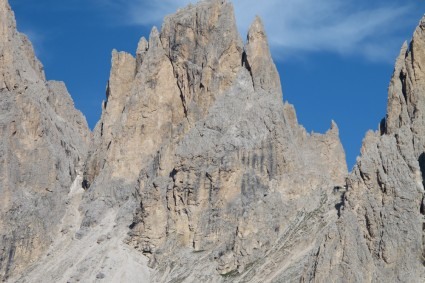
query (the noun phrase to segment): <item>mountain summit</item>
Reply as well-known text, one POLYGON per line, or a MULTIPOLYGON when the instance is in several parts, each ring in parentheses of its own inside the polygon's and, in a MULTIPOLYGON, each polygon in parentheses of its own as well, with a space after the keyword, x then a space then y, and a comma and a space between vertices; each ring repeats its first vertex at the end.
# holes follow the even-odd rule
POLYGON ((221 0, 203 1, 179 10, 165 19, 161 29, 153 28, 148 39, 140 39, 135 56, 124 52, 112 51, 111 69, 101 118, 92 134, 88 129, 84 117, 75 109, 63 83, 46 81, 42 68, 25 36, 17 32, 13 14, 5 0, 0 0, 0 231, 0 279, 9 282, 214 282, 366 282, 398 281, 419 282, 425 280, 423 229, 425 208, 423 180, 425 143, 424 134, 423 102, 425 79, 422 75, 425 45, 421 22, 411 44, 403 46, 389 89, 388 113, 379 130, 367 134, 358 162, 352 173, 348 172, 337 125, 332 121, 330 129, 324 134, 309 133, 298 123, 294 107, 283 100, 280 79, 270 53, 266 32, 260 18, 255 18, 248 32, 246 44, 238 35, 232 3, 221 0))
POLYGON ((85 119, 81 113, 75 109, 71 98, 62 82, 46 81, 42 65, 35 56, 32 46, 26 36, 17 32, 14 16, 6 0, 1 0, 0 5, 0 240, 0 279, 4 280, 13 275, 22 274, 27 267, 42 257, 57 235, 58 226, 66 210, 65 202, 71 186, 78 177, 86 156, 91 136, 85 119))

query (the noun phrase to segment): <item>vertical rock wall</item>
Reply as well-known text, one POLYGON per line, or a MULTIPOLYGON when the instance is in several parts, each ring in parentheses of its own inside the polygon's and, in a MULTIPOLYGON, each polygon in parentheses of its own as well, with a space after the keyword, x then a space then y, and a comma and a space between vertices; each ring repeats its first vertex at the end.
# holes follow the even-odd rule
MULTIPOLYGON (((144 264, 137 257, 149 256, 152 282, 422 282, 425 277, 424 258, 424 214, 425 130, 424 24, 422 20, 410 44, 403 46, 390 84, 387 117, 381 122, 379 131, 367 134, 356 166, 349 176, 337 126, 334 121, 326 134, 307 133, 298 123, 293 106, 283 102, 279 76, 270 54, 266 33, 260 18, 255 19, 244 43, 239 37, 231 3, 221 0, 203 1, 185 8, 165 18, 161 31, 153 27, 149 39, 141 38, 134 57, 124 52, 113 51, 111 72, 101 118, 91 136, 84 118, 75 108, 63 82, 46 81, 42 67, 26 37, 17 32, 14 17, 6 0, 0 1, 0 280, 22 273, 40 259, 59 232, 59 223, 70 219, 77 212, 83 215, 73 220, 80 228, 66 243, 70 244, 70 254, 79 258, 79 265, 72 270, 74 278, 92 278, 98 266, 92 261, 110 256, 100 244, 107 241, 109 247, 122 247, 121 234, 128 233, 125 242, 131 249, 132 272, 144 264), (66 213, 69 187, 81 173, 85 190, 81 205, 74 200, 72 209, 66 213), (87 247, 92 248, 91 239, 99 234, 95 251, 102 254, 86 257, 79 255, 77 237, 87 247)), ((45 260, 35 267, 31 278, 42 278, 44 270, 52 278, 62 277, 63 267, 44 268, 45 260)), ((64 262, 61 253, 54 253, 53 262, 64 262)), ((126 267, 123 263, 117 273, 117 279, 126 267)), ((119 258, 126 258, 124 251, 119 258)))
POLYGON ((69 188, 76 176, 80 165, 84 163, 90 135, 85 119, 74 107, 73 103, 63 83, 50 81, 46 81, 42 66, 35 56, 32 46, 25 36, 17 32, 14 16, 6 0, 0 0, 0 7, 0 280, 5 280, 11 275, 20 273, 30 264, 37 260, 50 244, 57 232, 57 226, 64 212, 65 200, 69 188))
POLYGON ((410 45, 404 44, 399 55, 389 87, 387 115, 381 124, 380 130, 376 132, 369 132, 364 139, 361 156, 347 181, 348 191, 344 198, 344 209, 339 220, 324 239, 307 272, 306 281, 319 281, 331 279, 337 282, 348 275, 350 282, 421 282, 425 281, 424 249, 424 187, 423 182, 424 162, 425 120, 423 114, 425 110, 425 83, 423 71, 425 64, 424 19, 422 19, 414 34, 410 45))
MULTIPOLYGON (((141 38, 134 59, 130 54, 114 52, 110 79, 102 117, 96 128, 94 141, 85 170, 85 182, 89 188, 83 209, 86 215, 84 226, 90 227, 95 225, 105 210, 120 206, 124 221, 135 211, 133 219, 127 224, 130 228, 127 243, 151 258, 151 264, 157 271, 153 279, 161 282, 182 278, 203 278, 203 282, 223 280, 232 274, 241 280, 257 280, 246 272, 257 262, 282 244, 293 222, 309 214, 319 217, 319 209, 331 211, 331 217, 312 225, 313 232, 302 241, 314 240, 314 234, 338 214, 333 206, 341 200, 332 193, 334 187, 343 185, 347 174, 344 152, 341 145, 336 124, 325 135, 309 134, 298 124, 293 106, 283 103, 279 76, 270 54, 265 31, 260 19, 256 18, 249 31, 246 46, 241 40, 237 30, 232 6, 229 2, 213 0, 191 5, 166 18, 160 32, 154 27, 148 40, 141 38), (166 269, 180 261, 186 268, 166 269)), ((301 243, 292 243, 302 251, 311 249, 301 243)), ((269 262, 264 262, 260 264, 267 273, 269 262)), ((280 260, 287 262, 293 259, 288 258, 280 260)))

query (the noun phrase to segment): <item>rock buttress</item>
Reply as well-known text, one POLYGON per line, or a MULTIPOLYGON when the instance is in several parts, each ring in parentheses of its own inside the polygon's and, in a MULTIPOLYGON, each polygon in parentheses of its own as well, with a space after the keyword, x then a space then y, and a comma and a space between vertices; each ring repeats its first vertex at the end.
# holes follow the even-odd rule
POLYGON ((46 81, 42 65, 35 56, 31 43, 25 36, 17 31, 14 16, 7 1, 3 0, 0 3, 0 204, 0 280, 5 280, 10 276, 21 273, 45 251, 57 233, 57 228, 65 209, 65 200, 70 187, 77 175, 80 167, 84 162, 90 137, 90 132, 84 117, 74 107, 72 100, 62 82, 46 81))

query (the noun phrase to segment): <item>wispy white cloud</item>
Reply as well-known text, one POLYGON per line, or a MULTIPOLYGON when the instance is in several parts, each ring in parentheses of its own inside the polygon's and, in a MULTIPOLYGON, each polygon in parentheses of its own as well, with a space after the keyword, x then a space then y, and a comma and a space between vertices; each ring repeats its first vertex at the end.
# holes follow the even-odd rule
MULTIPOLYGON (((240 32, 244 35, 255 15, 260 15, 264 20, 272 49, 277 57, 284 58, 298 56, 302 53, 317 52, 328 52, 358 56, 372 60, 385 61, 391 62, 403 40, 399 32, 408 25, 419 20, 410 16, 415 8, 414 4, 397 0, 382 1, 378 0, 373 4, 365 0, 268 0, 264 1, 252 0, 233 0, 240 32)), ((121 0, 115 0, 114 4, 122 10, 126 23, 141 25, 159 25, 165 15, 173 12, 178 8, 197 1, 183 0, 161 0, 155 1, 135 0, 131 1, 121 0)))

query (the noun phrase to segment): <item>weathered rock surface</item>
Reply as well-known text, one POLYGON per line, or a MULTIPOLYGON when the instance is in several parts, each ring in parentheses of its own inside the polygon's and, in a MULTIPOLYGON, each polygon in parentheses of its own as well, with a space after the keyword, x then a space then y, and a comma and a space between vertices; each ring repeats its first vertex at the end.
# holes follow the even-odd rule
POLYGON ((415 32, 410 45, 404 44, 397 62, 389 88, 387 116, 378 132, 369 132, 364 140, 361 156, 347 182, 348 191, 344 198, 344 209, 341 213, 341 218, 329 230, 328 234, 323 238, 321 246, 313 255, 304 277, 305 281, 321 282, 326 281, 342 282, 344 277, 349 282, 424 282, 425 278, 425 232, 424 185, 425 120, 423 114, 425 110, 425 79, 423 71, 425 67, 425 17, 415 32))
POLYGON ((266 35, 263 24, 261 19, 257 16, 255 19, 248 32, 247 39, 247 43, 245 48, 246 56, 244 63, 249 71, 250 71, 253 79, 253 84, 256 91, 263 90, 278 94, 282 94, 280 78, 271 56, 266 35))
POLYGON ((78 233, 83 216, 78 209, 85 191, 81 186, 82 177, 80 174, 75 180, 66 198, 66 211, 59 225, 59 232, 50 248, 32 265, 22 273, 10 278, 10 282, 28 282, 32 283, 55 282, 67 283, 82 282, 98 282, 102 279, 106 282, 149 282, 149 270, 147 266, 147 259, 137 251, 126 245, 124 241, 127 231, 121 227, 115 222, 117 210, 110 209, 99 222, 97 226, 91 230, 89 235, 84 236, 78 233))
POLYGON ((17 32, 14 16, 6 0, 0 0, 0 7, 0 280, 6 280, 10 275, 19 274, 30 264, 37 260, 49 246, 54 237, 58 225, 64 212, 64 199, 70 186, 77 175, 77 170, 84 162, 90 137, 85 118, 74 108, 73 103, 64 85, 60 82, 46 81, 42 66, 35 56, 31 44, 25 36, 17 32))
POLYGON ((160 32, 154 27, 148 40, 141 38, 134 58, 123 52, 113 52, 111 75, 102 117, 96 128, 91 153, 85 168, 85 184, 89 187, 82 208, 85 212, 82 232, 89 233, 91 227, 95 227, 104 211, 120 206, 119 220, 131 227, 127 243, 150 257, 151 267, 155 269, 151 281, 165 282, 176 280, 211 282, 231 280, 256 282, 275 269, 270 266, 269 254, 281 253, 275 264, 289 265, 293 262, 304 262, 313 245, 308 245, 322 229, 337 218, 336 204, 340 202, 340 195, 333 195, 333 187, 344 185, 347 172, 344 153, 339 138, 336 123, 325 135, 309 134, 298 124, 293 106, 283 102, 279 76, 270 55, 266 35, 261 20, 256 18, 249 31, 247 44, 244 45, 237 32, 232 5, 225 1, 205 1, 180 10, 175 14, 167 17, 160 32), (295 254, 289 255, 281 250, 292 250, 295 254), (134 219, 125 223, 134 210, 134 219))
POLYGON ((231 3, 221 0, 211 0, 188 6, 167 17, 160 31, 153 27, 149 39, 141 38, 134 57, 129 53, 113 51, 111 72, 101 118, 91 136, 83 117, 76 111, 64 85, 58 82, 46 82, 41 64, 37 60, 27 39, 16 31, 13 15, 6 1, 0 0, 0 243, 0 279, 16 282, 183 282, 423 282, 425 278, 424 218, 425 210, 423 177, 425 170, 425 95, 425 20, 421 21, 410 45, 403 45, 390 85, 387 116, 377 132, 367 133, 356 167, 348 174, 337 125, 333 122, 326 134, 307 133, 298 123, 293 106, 283 101, 279 76, 270 54, 266 33, 260 18, 256 18, 249 30, 245 45, 239 36, 231 3))

